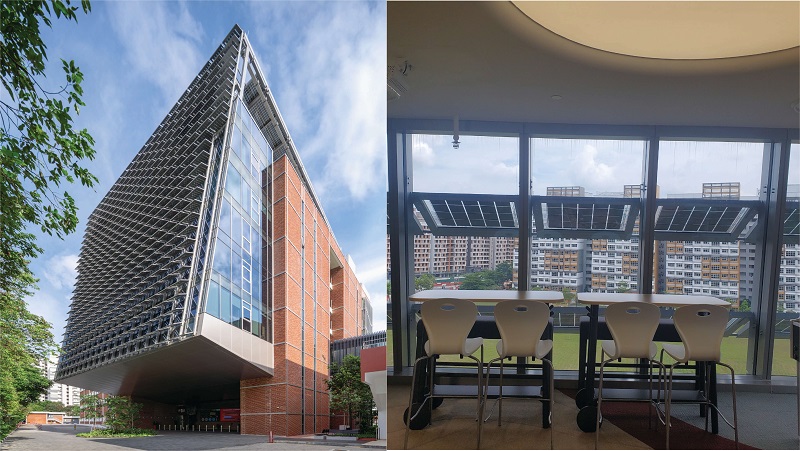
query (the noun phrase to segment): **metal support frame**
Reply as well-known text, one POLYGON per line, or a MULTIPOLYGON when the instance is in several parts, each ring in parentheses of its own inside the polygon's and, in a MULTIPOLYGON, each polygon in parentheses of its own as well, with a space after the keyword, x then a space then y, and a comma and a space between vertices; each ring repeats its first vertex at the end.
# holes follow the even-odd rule
POLYGON ((411 343, 413 335, 409 318, 408 300, 410 285, 409 280, 413 275, 413 269, 409 275, 409 256, 413 267, 413 235, 409 234, 409 221, 413 220, 412 206, 410 197, 411 189, 410 158, 407 158, 407 135, 404 131, 388 125, 388 152, 389 172, 388 215, 390 239, 391 283, 391 312, 393 334, 392 338, 394 369, 396 374, 400 374, 410 361, 410 349, 414 349, 411 343))

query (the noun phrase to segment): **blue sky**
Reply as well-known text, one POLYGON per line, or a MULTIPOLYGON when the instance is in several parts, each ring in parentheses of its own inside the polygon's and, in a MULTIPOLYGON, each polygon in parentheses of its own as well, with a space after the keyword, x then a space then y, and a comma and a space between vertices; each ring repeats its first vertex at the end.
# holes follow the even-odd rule
POLYGON ((74 185, 70 190, 80 210, 78 230, 63 241, 34 230, 45 253, 31 263, 41 289, 28 299, 29 309, 51 321, 59 343, 65 326, 86 219, 236 22, 246 31, 283 117, 342 250, 353 258, 358 276, 372 296, 375 330, 385 329, 386 240, 386 139, 385 126, 386 8, 384 2, 347 2, 93 2, 90 15, 80 15, 78 24, 55 19, 53 29, 42 30, 50 62, 48 87, 65 82, 58 58, 73 59, 84 73, 85 105, 75 123, 80 128, 88 128, 96 141, 97 157, 87 166, 101 180, 93 190, 74 185))

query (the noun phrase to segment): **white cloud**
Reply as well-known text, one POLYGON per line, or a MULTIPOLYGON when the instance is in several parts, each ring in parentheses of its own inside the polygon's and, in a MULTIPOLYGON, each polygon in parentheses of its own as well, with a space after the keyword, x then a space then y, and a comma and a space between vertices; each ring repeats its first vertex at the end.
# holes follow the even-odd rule
POLYGON ((56 342, 61 343, 67 317, 69 303, 69 296, 59 292, 43 289, 26 299, 28 306, 28 310, 32 313, 41 316, 53 326, 52 331, 56 342))
POLYGON ((190 14, 184 3, 126 2, 109 3, 109 15, 124 53, 124 57, 138 76, 156 85, 161 91, 165 104, 172 104, 185 89, 197 73, 204 59, 198 51, 198 44, 203 35, 203 28, 190 14))
POLYGON ((267 53, 261 53, 261 63, 270 77, 268 83, 280 86, 277 101, 302 158, 312 174, 316 191, 325 203, 328 196, 341 197, 343 193, 357 200, 363 199, 371 192, 384 189, 386 165, 385 98, 385 6, 366 3, 339 2, 330 4, 320 3, 318 7, 310 8, 308 3, 291 4, 262 3, 254 5, 254 13, 265 17, 264 28, 253 31, 253 36, 267 53), (302 13, 307 17, 302 21, 294 21, 293 30, 283 29, 275 24, 285 23, 285 18, 302 13), (297 31, 296 23, 303 23, 306 27, 297 31))
POLYGON ((415 145, 413 149, 413 159, 414 165, 427 166, 434 166, 435 162, 435 155, 432 148, 427 142, 422 142, 415 145))
POLYGON ((49 259, 46 263, 43 276, 55 289, 60 290, 72 291, 77 275, 77 271, 78 255, 72 254, 55 256, 49 259))
MULTIPOLYGON (((578 171, 580 175, 580 180, 584 180, 591 181, 592 186, 615 186, 617 189, 622 188, 612 184, 616 182, 614 172, 610 165, 597 161, 598 150, 594 145, 586 144, 581 151, 576 161, 578 165, 578 171)), ((618 181, 616 184, 619 185, 618 181)))

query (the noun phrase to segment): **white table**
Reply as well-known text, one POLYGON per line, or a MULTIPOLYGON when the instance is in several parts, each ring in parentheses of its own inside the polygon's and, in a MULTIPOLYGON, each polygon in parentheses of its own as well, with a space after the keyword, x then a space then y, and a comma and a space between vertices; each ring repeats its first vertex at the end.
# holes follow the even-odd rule
POLYGON ((526 291, 504 290, 458 290, 433 289, 421 291, 408 297, 410 302, 420 303, 428 300, 439 299, 455 299, 470 300, 476 302, 486 302, 493 303, 511 300, 527 300, 538 301, 549 303, 563 302, 564 298, 562 292, 550 291, 526 291))
MULTIPOLYGON (((581 357, 581 370, 585 369, 582 380, 578 380, 584 390, 579 391, 578 398, 584 398, 581 403, 587 406, 594 402, 594 385, 596 362, 595 363, 598 330, 599 306, 625 302, 642 302, 651 304, 661 307, 671 307, 675 308, 688 305, 714 305, 729 308, 731 304, 726 301, 709 296, 654 294, 622 293, 577 293, 577 301, 589 306, 589 332, 586 355, 581 357), (586 396, 592 397, 590 401, 586 396)), ((596 426, 595 420, 589 415, 579 413, 578 420, 579 427, 586 432, 593 432, 596 426)), ((716 411, 712 416, 712 432, 717 433, 718 428, 717 424, 716 411)), ((716 385, 712 384, 713 390, 709 395, 716 404, 716 385)))

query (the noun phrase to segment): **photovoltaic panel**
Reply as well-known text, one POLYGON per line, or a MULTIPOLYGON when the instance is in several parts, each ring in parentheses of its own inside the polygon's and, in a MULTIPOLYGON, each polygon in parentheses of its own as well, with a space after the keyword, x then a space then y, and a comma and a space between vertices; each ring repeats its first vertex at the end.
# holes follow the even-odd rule
POLYGON ((586 202, 570 202, 548 201, 541 204, 543 212, 543 228, 553 230, 624 230, 632 205, 586 202))
POLYGON ((425 199, 422 204, 427 207, 433 218, 437 227, 493 228, 504 227, 517 227, 516 218, 512 211, 514 207, 512 202, 485 201, 450 199, 425 199))
POLYGON ((799 206, 797 202, 792 202, 787 204, 786 208, 783 231, 785 237, 795 237, 800 236, 800 212, 798 209, 799 206))
POLYGON ((732 233, 750 209, 746 207, 721 205, 665 205, 659 206, 656 216, 655 231, 687 232, 732 233))

